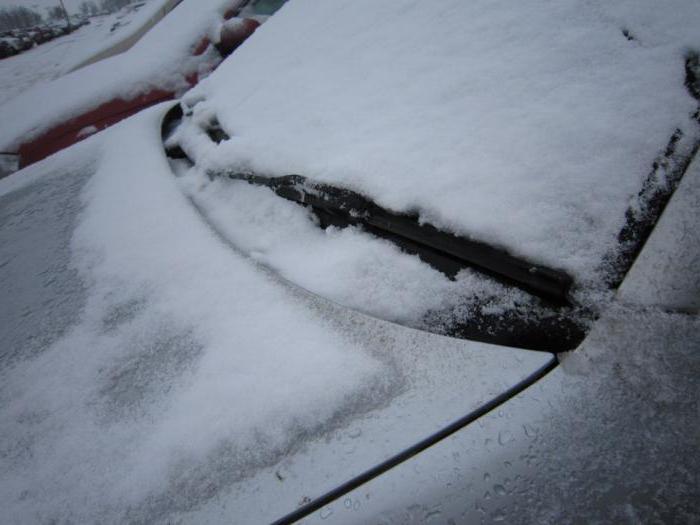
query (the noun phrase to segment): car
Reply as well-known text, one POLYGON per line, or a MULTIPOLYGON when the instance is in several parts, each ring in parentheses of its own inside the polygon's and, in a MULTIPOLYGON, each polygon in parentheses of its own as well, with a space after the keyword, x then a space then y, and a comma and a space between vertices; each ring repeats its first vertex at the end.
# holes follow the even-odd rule
POLYGON ((17 53, 17 50, 10 38, 2 37, 0 40, 0 58, 5 58, 13 56, 17 53))
POLYGON ((14 42, 18 52, 24 51, 30 49, 35 45, 31 37, 25 32, 17 32, 14 42))
POLYGON ((698 200, 700 196, 699 62, 695 32, 700 11, 695 1, 679 2, 675 12, 655 4, 563 3, 511 4, 292 0, 286 3, 213 72, 176 100, 155 105, 0 180, 0 279, 7 298, 0 302, 0 338, 7 343, 0 359, 0 499, 8 521, 276 523, 418 523, 631 521, 694 522, 698 519, 697 388, 699 368, 698 200))
MULTIPOLYGON (((0 114, 4 121, 13 123, 0 134, 0 151, 19 154, 21 167, 27 166, 84 138, 86 129, 103 129, 153 104, 173 98, 189 86, 196 84, 200 76, 208 74, 224 58, 244 42, 270 13, 284 2, 263 3, 261 10, 257 8, 258 2, 249 3, 241 0, 212 0, 206 4, 166 2, 164 9, 175 9, 131 50, 127 50, 140 35, 139 31, 79 63, 76 69, 87 68, 79 73, 72 72, 52 82, 42 84, 17 99, 0 114), (48 105, 43 111, 29 110, 37 97, 48 97, 57 92, 64 94, 60 103, 48 105), (131 68, 127 78, 115 72, 132 63, 146 64, 139 71, 131 68), (238 18, 241 9, 248 14, 238 18)), ((164 14, 157 10, 153 14, 153 21, 164 14)))

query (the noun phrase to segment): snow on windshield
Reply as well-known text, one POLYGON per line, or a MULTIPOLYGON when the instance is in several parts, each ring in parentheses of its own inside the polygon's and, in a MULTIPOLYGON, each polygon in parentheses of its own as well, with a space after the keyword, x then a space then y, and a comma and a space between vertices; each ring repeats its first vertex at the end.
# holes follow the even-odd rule
POLYGON ((270 175, 295 173, 364 193, 381 205, 397 211, 419 211, 421 218, 444 229, 502 246, 517 255, 572 272, 579 282, 595 282, 602 258, 614 245, 629 203, 677 127, 688 137, 698 132, 690 117, 697 104, 684 87, 684 60, 689 49, 700 49, 700 3, 691 0, 662 5, 655 1, 593 2, 576 1, 522 3, 482 1, 417 2, 361 0, 321 2, 297 0, 286 5, 191 95, 203 113, 215 114, 231 139, 206 153, 201 167, 236 169, 270 175))
MULTIPOLYGON (((221 19, 220 14, 231 4, 231 0, 184 0, 150 30, 128 51, 82 68, 49 82, 44 82, 31 87, 0 107, 0 151, 14 151, 20 143, 40 134, 58 123, 62 123, 105 102, 118 98, 129 99, 155 88, 177 91, 182 91, 188 87, 184 77, 216 58, 207 54, 195 58, 191 53, 198 41, 210 31, 221 19), (47 103, 38 105, 38 99, 47 103)), ((30 58, 35 58, 40 48, 31 52, 30 58)), ((41 67, 32 62, 29 68, 41 67)), ((80 56, 70 64, 78 64, 80 56)))

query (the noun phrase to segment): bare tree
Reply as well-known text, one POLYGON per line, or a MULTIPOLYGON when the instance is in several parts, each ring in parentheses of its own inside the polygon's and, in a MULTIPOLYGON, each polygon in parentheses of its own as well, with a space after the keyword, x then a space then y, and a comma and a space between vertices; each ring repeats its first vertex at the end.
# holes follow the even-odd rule
POLYGON ((90 17, 95 16, 99 14, 100 10, 95 1, 91 0, 86 0, 81 3, 80 7, 80 11, 82 15, 86 17, 90 17))
POLYGON ((29 8, 21 6, 23 7, 16 7, 0 8, 0 31, 5 31, 9 30, 36 26, 43 22, 43 18, 41 14, 29 8))
POLYGON ((48 18, 53 21, 56 21, 64 19, 64 13, 61 7, 59 6, 53 6, 48 9, 48 18))
POLYGON ((113 12, 118 10, 133 2, 130 0, 102 0, 100 6, 103 11, 109 12, 113 12))

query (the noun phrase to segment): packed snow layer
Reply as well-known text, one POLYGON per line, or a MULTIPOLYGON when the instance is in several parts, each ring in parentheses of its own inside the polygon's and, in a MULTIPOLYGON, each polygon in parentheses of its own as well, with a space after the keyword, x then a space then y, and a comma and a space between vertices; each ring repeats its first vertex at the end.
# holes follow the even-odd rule
POLYGON ((209 227, 181 191, 162 151, 159 122, 166 108, 160 105, 0 181, 0 283, 8 292, 0 302, 0 501, 7 522, 144 522, 201 521, 200 509, 217 522, 269 522, 294 508, 304 496, 320 494, 486 402, 543 365, 551 356, 446 338, 410 330, 351 312, 296 289, 231 248, 209 227))
MULTIPOLYGON (((220 179, 210 181, 196 169, 187 169, 175 164, 174 171, 180 174, 179 183, 213 227, 229 241, 254 259, 273 269, 285 278, 312 292, 354 309, 392 321, 416 327, 425 327, 428 312, 444 312, 459 308, 467 315, 476 300, 499 309, 512 308, 515 303, 526 304, 530 298, 525 292, 501 284, 476 272, 464 269, 453 280, 420 260, 417 256, 406 253, 389 241, 377 238, 356 227, 321 229, 311 212, 302 206, 282 199, 266 188, 252 186, 245 182, 220 179)), ((442 330, 433 319, 430 330, 442 330)))
MULTIPOLYGON (((49 82, 42 83, 25 90, 9 102, 0 107, 0 151, 14 151, 20 143, 38 135, 54 126, 97 106, 116 98, 130 99, 154 89, 184 91, 188 86, 184 77, 202 68, 207 71, 217 58, 208 52, 198 57, 192 56, 192 52, 198 42, 210 32, 211 28, 221 21, 221 15, 229 6, 237 4, 237 0, 184 0, 149 31, 128 51, 85 67, 49 82)), ((34 67, 28 62, 27 67, 34 67)))
MULTIPOLYGON (((87 291, 79 321, 41 350, 36 359, 3 363, 0 385, 0 436, 3 479, 0 488, 4 517, 10 521, 97 520, 99 515, 73 514, 83 498, 100 502, 83 512, 104 512, 109 499, 101 494, 119 494, 118 508, 140 501, 177 471, 177 463, 198 462, 221 447, 248 458, 238 469, 250 468, 281 448, 299 428, 310 431, 342 409, 349 410, 358 395, 381 391, 387 367, 347 339, 329 329, 324 321, 304 307, 269 278, 219 242, 175 187, 159 147, 158 114, 150 113, 146 126, 123 128, 107 137, 111 142, 84 191, 83 209, 71 240, 71 265, 77 269, 87 291), (135 155, 141 160, 135 167, 130 160, 135 155)), ((92 164, 78 157, 57 166, 84 180, 92 164)), ((50 178, 46 181, 59 189, 64 185, 50 178)), ((17 254, 33 259, 24 247, 17 254)), ((54 279, 61 279, 61 273, 48 271, 54 279)))
POLYGON ((572 272, 579 281, 593 281, 604 254, 613 247, 628 205, 676 128, 690 135, 698 132, 689 117, 697 106, 684 87, 684 60, 688 49, 700 49, 700 3, 691 0, 662 4, 653 0, 534 2, 479 1, 409 2, 397 0, 341 0, 321 3, 310 0, 289 2, 226 62, 187 96, 199 100, 199 112, 214 114, 232 138, 206 154, 202 168, 232 168, 272 175, 295 173, 365 193, 383 206, 398 211, 418 211, 422 219, 448 230, 506 247, 513 253, 572 272))
POLYGON ((90 57, 111 46, 114 42, 119 41, 139 27, 162 7, 164 0, 149 0, 139 8, 130 7, 113 14, 90 18, 90 24, 82 27, 72 33, 59 37, 20 54, 0 61, 0 104, 6 104, 16 96, 37 84, 47 82, 65 74, 90 57))

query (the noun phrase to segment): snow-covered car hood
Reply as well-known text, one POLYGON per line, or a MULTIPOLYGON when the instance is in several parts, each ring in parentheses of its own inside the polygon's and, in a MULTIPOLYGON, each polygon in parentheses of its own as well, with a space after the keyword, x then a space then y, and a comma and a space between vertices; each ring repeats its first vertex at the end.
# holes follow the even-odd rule
POLYGON ((159 106, 0 182, 2 285, 5 299, 0 304, 2 355, 0 362, 0 502, 9 521, 195 521, 202 506, 219 518, 235 516, 236 522, 271 521, 479 407, 552 362, 552 355, 467 342, 407 329, 355 313, 295 287, 236 251, 211 229, 181 191, 162 150, 159 122, 167 107, 159 106))
MULTIPOLYGON (((200 39, 214 29, 224 11, 234 3, 229 0, 200 0, 182 2, 149 31, 129 50, 59 77, 30 87, 0 107, 0 119, 4 123, 0 130, 0 151, 14 151, 20 144, 40 135, 47 130, 99 105, 119 98, 128 100, 154 89, 184 92, 189 86, 185 78, 189 75, 210 68, 218 59, 208 53, 193 57, 192 52, 200 39)), ((72 65, 85 56, 74 49, 68 48, 67 52, 77 53, 74 61, 67 57, 62 58, 72 65)))

